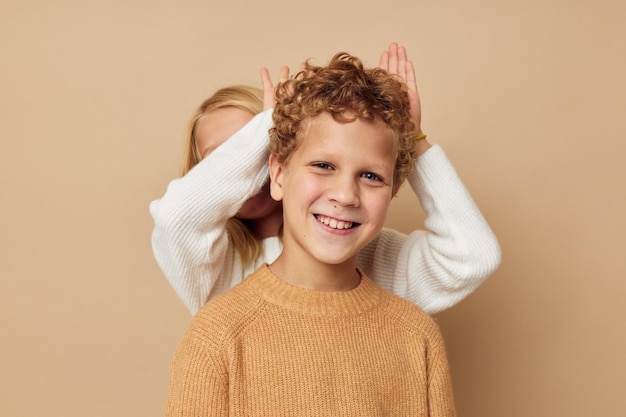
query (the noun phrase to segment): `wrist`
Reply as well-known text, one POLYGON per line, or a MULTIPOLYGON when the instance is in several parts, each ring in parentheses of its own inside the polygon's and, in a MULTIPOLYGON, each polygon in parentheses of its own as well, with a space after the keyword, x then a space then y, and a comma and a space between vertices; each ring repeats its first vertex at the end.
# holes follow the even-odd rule
POLYGON ((417 140, 416 141, 415 146, 415 150, 416 158, 424 154, 431 146, 431 145, 426 139, 425 134, 423 139, 417 140))

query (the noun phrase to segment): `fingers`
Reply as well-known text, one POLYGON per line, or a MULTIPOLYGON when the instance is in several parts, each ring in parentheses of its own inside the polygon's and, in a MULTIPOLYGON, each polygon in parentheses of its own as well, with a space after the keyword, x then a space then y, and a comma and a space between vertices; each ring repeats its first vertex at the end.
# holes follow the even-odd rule
POLYGON ((396 42, 392 42, 389 46, 388 50, 383 52, 380 57, 379 66, 391 74, 397 76, 399 80, 406 85, 409 99, 410 111, 416 125, 417 132, 421 132, 421 106, 417 86, 415 71, 413 63, 409 60, 405 47, 399 46, 396 42))
POLYGON ((380 68, 385 70, 388 71, 389 65, 389 55, 388 51, 384 51, 381 55, 379 61, 379 66, 380 68))
POLYGON ((418 135, 422 135, 421 124, 421 107, 414 67, 412 62, 407 60, 405 63, 405 79, 404 81, 407 88, 408 98, 409 96, 410 111, 413 119, 416 125, 416 131, 418 135))
POLYGON ((417 85, 415 72, 414 67, 412 61, 406 61, 405 64, 405 75, 404 80, 409 90, 411 90, 417 92, 417 85))
POLYGON ((282 66, 280 70, 279 77, 279 83, 281 83, 286 81, 289 79, 289 75, 290 71, 288 66, 282 66))
POLYGON ((396 42, 392 42, 389 46, 389 49, 381 54, 379 61, 379 67, 385 70, 391 74, 398 75, 401 79, 401 80, 406 82, 407 78, 412 70, 407 70, 407 63, 410 62, 407 57, 406 48, 397 44, 396 42))
MULTIPOLYGON (((262 67, 260 71, 263 93, 264 109, 273 108, 276 104, 274 95, 275 91, 275 87, 273 83, 268 68, 262 67)), ((279 71, 278 84, 283 83, 289 79, 290 71, 288 66, 282 66, 279 71)))
POLYGON ((273 85, 269 73, 268 69, 264 67, 260 68, 260 73, 262 85, 264 91, 268 89, 273 89, 273 85))
POLYGON ((387 71, 392 74, 398 74, 398 46, 396 42, 394 42, 390 44, 388 54, 389 58, 388 59, 388 67, 387 71))
POLYGON ((406 49, 403 47, 399 47, 397 51, 398 52, 397 65, 398 71, 397 73, 401 79, 405 82, 406 82, 407 76, 406 70, 407 58, 406 49))
MULTIPOLYGON (((264 91, 268 89, 272 89, 273 91, 274 86, 273 81, 272 83, 268 68, 262 67, 260 71, 262 84, 264 91)), ((290 70, 288 66, 282 66, 280 69, 278 82, 281 83, 287 81, 289 78, 290 70)))
POLYGON ((308 76, 310 74, 307 74, 307 68, 306 61, 302 61, 300 64, 299 71, 299 73, 302 73, 308 76))
POLYGON ((274 97, 274 88, 268 69, 263 66, 260 71, 263 93, 263 99, 264 109, 273 108, 275 104, 274 97))
MULTIPOLYGON (((407 89, 411 115, 416 125, 416 129, 418 135, 422 133, 421 128, 421 106, 417 86, 415 71, 413 64, 408 58, 406 48, 397 44, 396 42, 392 42, 389 46, 388 50, 383 52, 380 57, 379 63, 379 67, 391 74, 398 77, 399 81, 405 84, 407 89)), ((427 142, 423 141, 422 142, 427 144, 427 142)))

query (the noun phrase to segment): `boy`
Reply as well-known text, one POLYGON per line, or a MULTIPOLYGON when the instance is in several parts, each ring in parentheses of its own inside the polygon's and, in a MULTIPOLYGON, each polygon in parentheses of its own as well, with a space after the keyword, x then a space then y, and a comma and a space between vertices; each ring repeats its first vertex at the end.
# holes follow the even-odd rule
POLYGON ((436 324, 416 306, 382 290, 356 266, 357 253, 382 229, 389 203, 414 165, 416 133, 404 84, 381 69, 364 70, 359 59, 344 53, 337 54, 325 68, 308 64, 303 72, 279 86, 270 146, 271 197, 283 203, 283 251, 273 264, 263 266, 224 295, 208 303, 196 314, 175 355, 167 411, 167 416, 454 416, 455 412, 444 344, 436 324))

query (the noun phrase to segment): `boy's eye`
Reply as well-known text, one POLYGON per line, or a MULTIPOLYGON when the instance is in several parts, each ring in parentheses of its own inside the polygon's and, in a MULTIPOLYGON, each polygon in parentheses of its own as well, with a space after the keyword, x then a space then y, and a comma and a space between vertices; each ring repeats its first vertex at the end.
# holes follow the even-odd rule
POLYGON ((360 175, 362 176, 362 177, 372 181, 382 182, 383 180, 382 178, 375 174, 371 172, 366 172, 360 175))
POLYGON ((316 162, 318 163, 314 163, 313 166, 323 169, 328 170, 332 169, 332 167, 330 164, 323 162, 316 162))

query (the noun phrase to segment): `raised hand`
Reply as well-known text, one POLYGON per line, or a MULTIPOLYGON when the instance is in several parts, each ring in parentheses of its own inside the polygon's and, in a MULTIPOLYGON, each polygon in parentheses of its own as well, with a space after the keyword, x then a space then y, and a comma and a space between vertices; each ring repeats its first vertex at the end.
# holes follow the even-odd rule
POLYGON ((395 42, 390 44, 388 51, 384 51, 380 56, 379 67, 387 71, 391 74, 397 75, 400 81, 406 85, 409 98, 411 114, 416 125, 416 138, 423 134, 421 127, 421 106, 417 86, 414 67, 412 62, 407 59, 406 49, 395 42))
MULTIPOLYGON (((275 104, 275 87, 271 79, 268 68, 263 67, 260 71, 263 91, 264 97, 264 109, 274 108, 275 104)), ((278 84, 288 80, 290 71, 288 66, 282 66, 280 70, 278 84)))

